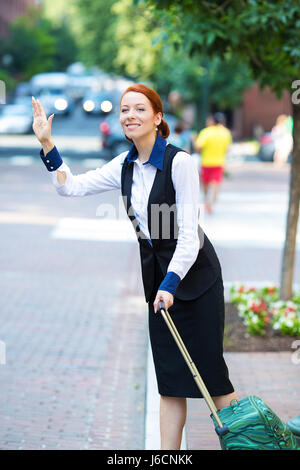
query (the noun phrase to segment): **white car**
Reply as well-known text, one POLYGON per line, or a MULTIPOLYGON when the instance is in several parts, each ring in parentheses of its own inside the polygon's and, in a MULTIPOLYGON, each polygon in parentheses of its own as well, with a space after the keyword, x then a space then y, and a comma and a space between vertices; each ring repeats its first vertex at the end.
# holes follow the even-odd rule
POLYGON ((19 104, 8 104, 3 106, 0 110, 0 134, 27 134, 33 132, 32 126, 33 122, 33 117, 32 112, 28 106, 19 104))

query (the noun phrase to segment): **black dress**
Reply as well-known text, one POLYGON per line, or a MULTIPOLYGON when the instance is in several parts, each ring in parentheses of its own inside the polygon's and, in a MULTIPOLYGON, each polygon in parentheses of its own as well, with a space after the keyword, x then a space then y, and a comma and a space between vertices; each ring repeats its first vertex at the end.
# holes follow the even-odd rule
MULTIPOLYGON (((217 280, 205 293, 195 300, 185 301, 174 298, 174 304, 168 310, 182 338, 184 343, 202 378, 211 396, 224 395, 235 391, 229 379, 227 367, 223 357, 224 314, 225 310, 223 281, 221 274, 217 280)), ((154 312, 153 303, 159 286, 164 277, 156 261, 155 274, 155 287, 149 303, 148 311, 149 333, 159 394, 164 396, 194 398, 203 398, 183 357, 161 314, 154 312)))

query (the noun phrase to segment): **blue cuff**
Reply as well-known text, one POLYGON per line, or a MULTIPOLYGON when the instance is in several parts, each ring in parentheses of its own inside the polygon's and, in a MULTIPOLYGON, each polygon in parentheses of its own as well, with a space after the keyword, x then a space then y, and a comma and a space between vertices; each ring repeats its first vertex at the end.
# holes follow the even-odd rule
POLYGON ((43 149, 41 149, 40 154, 40 156, 48 171, 55 171, 63 162, 63 161, 55 145, 54 148, 49 152, 48 152, 45 157, 43 149))
POLYGON ((181 280, 181 278, 175 273, 171 271, 166 273, 166 275, 159 287, 158 290, 164 290, 170 292, 174 297, 174 295, 179 284, 181 280))

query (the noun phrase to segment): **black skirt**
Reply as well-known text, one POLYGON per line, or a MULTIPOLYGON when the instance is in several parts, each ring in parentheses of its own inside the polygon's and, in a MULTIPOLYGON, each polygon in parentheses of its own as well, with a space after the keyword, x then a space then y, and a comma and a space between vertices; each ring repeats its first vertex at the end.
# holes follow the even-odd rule
MULTIPOLYGON (((223 281, 221 275, 214 284, 201 296, 195 300, 184 301, 174 298, 174 304, 168 310, 190 355, 196 366, 211 396, 224 395, 235 391, 229 379, 228 369, 223 356, 224 317, 225 311, 223 281)), ((148 310, 149 334, 159 394, 165 396, 193 398, 203 398, 183 357, 161 314, 154 312, 153 303, 159 286, 163 278, 163 275, 156 260, 156 274, 154 287, 148 310)))

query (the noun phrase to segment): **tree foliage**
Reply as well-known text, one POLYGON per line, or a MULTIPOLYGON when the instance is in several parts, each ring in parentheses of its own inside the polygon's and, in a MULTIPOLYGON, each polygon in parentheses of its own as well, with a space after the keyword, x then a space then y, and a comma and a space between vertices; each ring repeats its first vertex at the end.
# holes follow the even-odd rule
POLYGON ((148 5, 154 6, 158 16, 163 19, 166 35, 166 40, 172 43, 183 44, 189 54, 205 54, 212 58, 216 56, 223 58, 229 53, 239 62, 248 66, 254 80, 258 80, 262 87, 268 85, 279 97, 283 89, 290 90, 292 81, 299 78, 300 64, 300 8, 298 0, 275 0, 271 2, 266 0, 197 1, 187 0, 145 0, 148 5))
POLYGON ((117 40, 115 27, 117 18, 117 14, 113 12, 113 7, 117 0, 111 0, 108 2, 105 0, 76 0, 76 5, 79 11, 81 24, 79 33, 80 35, 80 59, 88 66, 97 65, 99 68, 112 73, 120 73, 123 69, 116 63, 116 57, 118 53, 119 45, 117 40))
POLYGON ((34 74, 43 72, 54 71, 61 71, 65 69, 67 65, 75 59, 77 55, 77 46, 70 33, 66 24, 53 26, 50 20, 43 17, 38 9, 30 7, 26 15, 18 18, 10 24, 8 37, 2 38, 0 45, 0 62, 5 72, 16 79, 25 81, 31 78, 34 74))
POLYGON ((210 59, 208 71, 204 63, 204 58, 197 55, 190 57, 178 40, 174 45, 167 42, 164 16, 156 15, 154 8, 143 2, 136 3, 132 0, 114 0, 108 4, 102 0, 77 0, 77 4, 81 14, 83 28, 82 35, 85 41, 82 57, 89 64, 93 63, 107 72, 114 72, 122 74, 136 81, 145 82, 157 89, 159 93, 166 95, 172 90, 177 90, 186 102, 194 102, 199 99, 203 85, 208 79, 213 92, 210 103, 218 106, 232 109, 240 104, 243 90, 252 83, 246 66, 234 63, 230 54, 226 54, 224 60, 214 57, 210 59), (235 75, 231 74, 235 67, 235 75))

